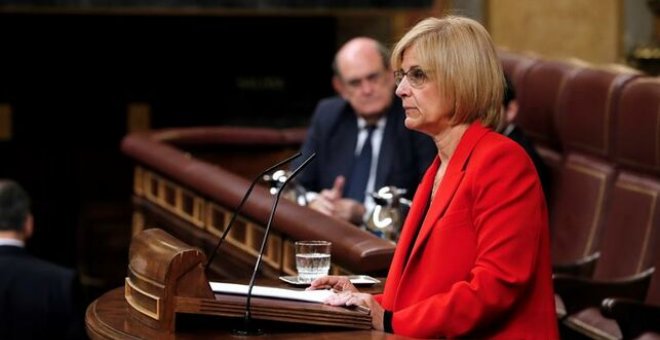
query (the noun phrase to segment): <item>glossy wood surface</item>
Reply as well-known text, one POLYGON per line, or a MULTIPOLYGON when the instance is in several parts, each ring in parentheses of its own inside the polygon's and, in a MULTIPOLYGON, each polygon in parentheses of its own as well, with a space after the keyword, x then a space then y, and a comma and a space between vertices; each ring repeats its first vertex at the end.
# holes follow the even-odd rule
MULTIPOLYGON (((129 308, 124 297, 124 287, 119 287, 106 293, 89 305, 86 314, 86 324, 88 336, 93 339, 133 339, 146 338, 155 339, 247 339, 251 337, 234 335, 231 330, 242 323, 241 319, 222 318, 196 315, 190 316, 181 314, 177 316, 177 333, 158 332, 143 325, 129 315, 129 308)), ((372 330, 347 330, 339 328, 300 325, 286 323, 262 322, 257 325, 265 334, 260 337, 252 337, 258 339, 268 338, 281 339, 387 339, 395 340, 409 338, 372 330)), ((377 285, 360 290, 370 292, 377 292, 383 289, 382 284, 377 285)), ((283 286, 270 281, 271 284, 283 286)))

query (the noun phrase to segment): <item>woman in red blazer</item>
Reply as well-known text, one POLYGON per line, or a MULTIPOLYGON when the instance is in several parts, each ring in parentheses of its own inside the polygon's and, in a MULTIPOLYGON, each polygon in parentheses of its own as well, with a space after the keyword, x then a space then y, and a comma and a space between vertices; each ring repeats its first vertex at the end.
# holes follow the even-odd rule
POLYGON ((314 280, 312 288, 330 286, 344 291, 326 302, 335 305, 362 305, 371 308, 374 328, 412 337, 461 337, 499 339, 557 339, 558 335, 554 306, 546 206, 542 189, 533 164, 523 149, 514 142, 492 130, 500 119, 504 77, 493 45, 486 30, 473 19, 453 17, 424 19, 413 28, 395 45, 392 57, 397 83, 396 94, 401 97, 406 114, 405 127, 429 134, 436 143, 438 155, 418 187, 394 255, 383 294, 374 296, 360 292, 344 277, 327 277, 314 280))

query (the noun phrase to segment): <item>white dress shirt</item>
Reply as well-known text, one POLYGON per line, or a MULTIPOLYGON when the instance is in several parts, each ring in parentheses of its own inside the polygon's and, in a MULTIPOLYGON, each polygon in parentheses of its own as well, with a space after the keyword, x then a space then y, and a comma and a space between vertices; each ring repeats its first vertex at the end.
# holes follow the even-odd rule
POLYGON ((16 239, 12 238, 0 238, 0 246, 11 246, 24 247, 25 245, 25 243, 21 240, 16 239))
MULTIPOLYGON (((377 122, 372 135, 372 159, 368 181, 366 187, 366 192, 370 193, 377 189, 375 186, 375 182, 377 174, 378 161, 387 120, 387 117, 382 117, 377 122)), ((357 157, 368 135, 367 124, 363 118, 358 117, 357 123, 358 127, 358 132, 355 155, 357 157)), ((365 206, 366 214, 376 205, 371 195, 367 194, 366 193, 364 202, 362 202, 365 206)), ((309 191, 305 196, 307 202, 313 201, 318 195, 318 193, 309 191)))

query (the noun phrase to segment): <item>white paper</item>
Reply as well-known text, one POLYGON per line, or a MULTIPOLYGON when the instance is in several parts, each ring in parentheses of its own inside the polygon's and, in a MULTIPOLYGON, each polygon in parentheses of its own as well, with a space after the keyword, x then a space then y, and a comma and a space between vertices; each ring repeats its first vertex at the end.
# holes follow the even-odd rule
MULTIPOLYGON (((252 296, 267 297, 285 299, 322 303, 329 297, 337 293, 327 289, 315 290, 298 290, 254 285, 252 291, 252 296)), ((209 282, 213 292, 218 293, 223 293, 243 295, 247 295, 249 285, 215 282, 209 282)))

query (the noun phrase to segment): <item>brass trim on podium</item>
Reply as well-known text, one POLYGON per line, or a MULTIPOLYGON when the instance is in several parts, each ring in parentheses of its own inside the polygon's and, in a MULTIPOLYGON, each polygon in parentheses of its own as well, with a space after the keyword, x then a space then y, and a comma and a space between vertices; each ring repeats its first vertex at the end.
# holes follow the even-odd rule
POLYGON ((143 291, 133 284, 129 277, 125 277, 125 297, 128 304, 139 312, 156 320, 161 320, 161 299, 157 296, 148 293, 143 291))

